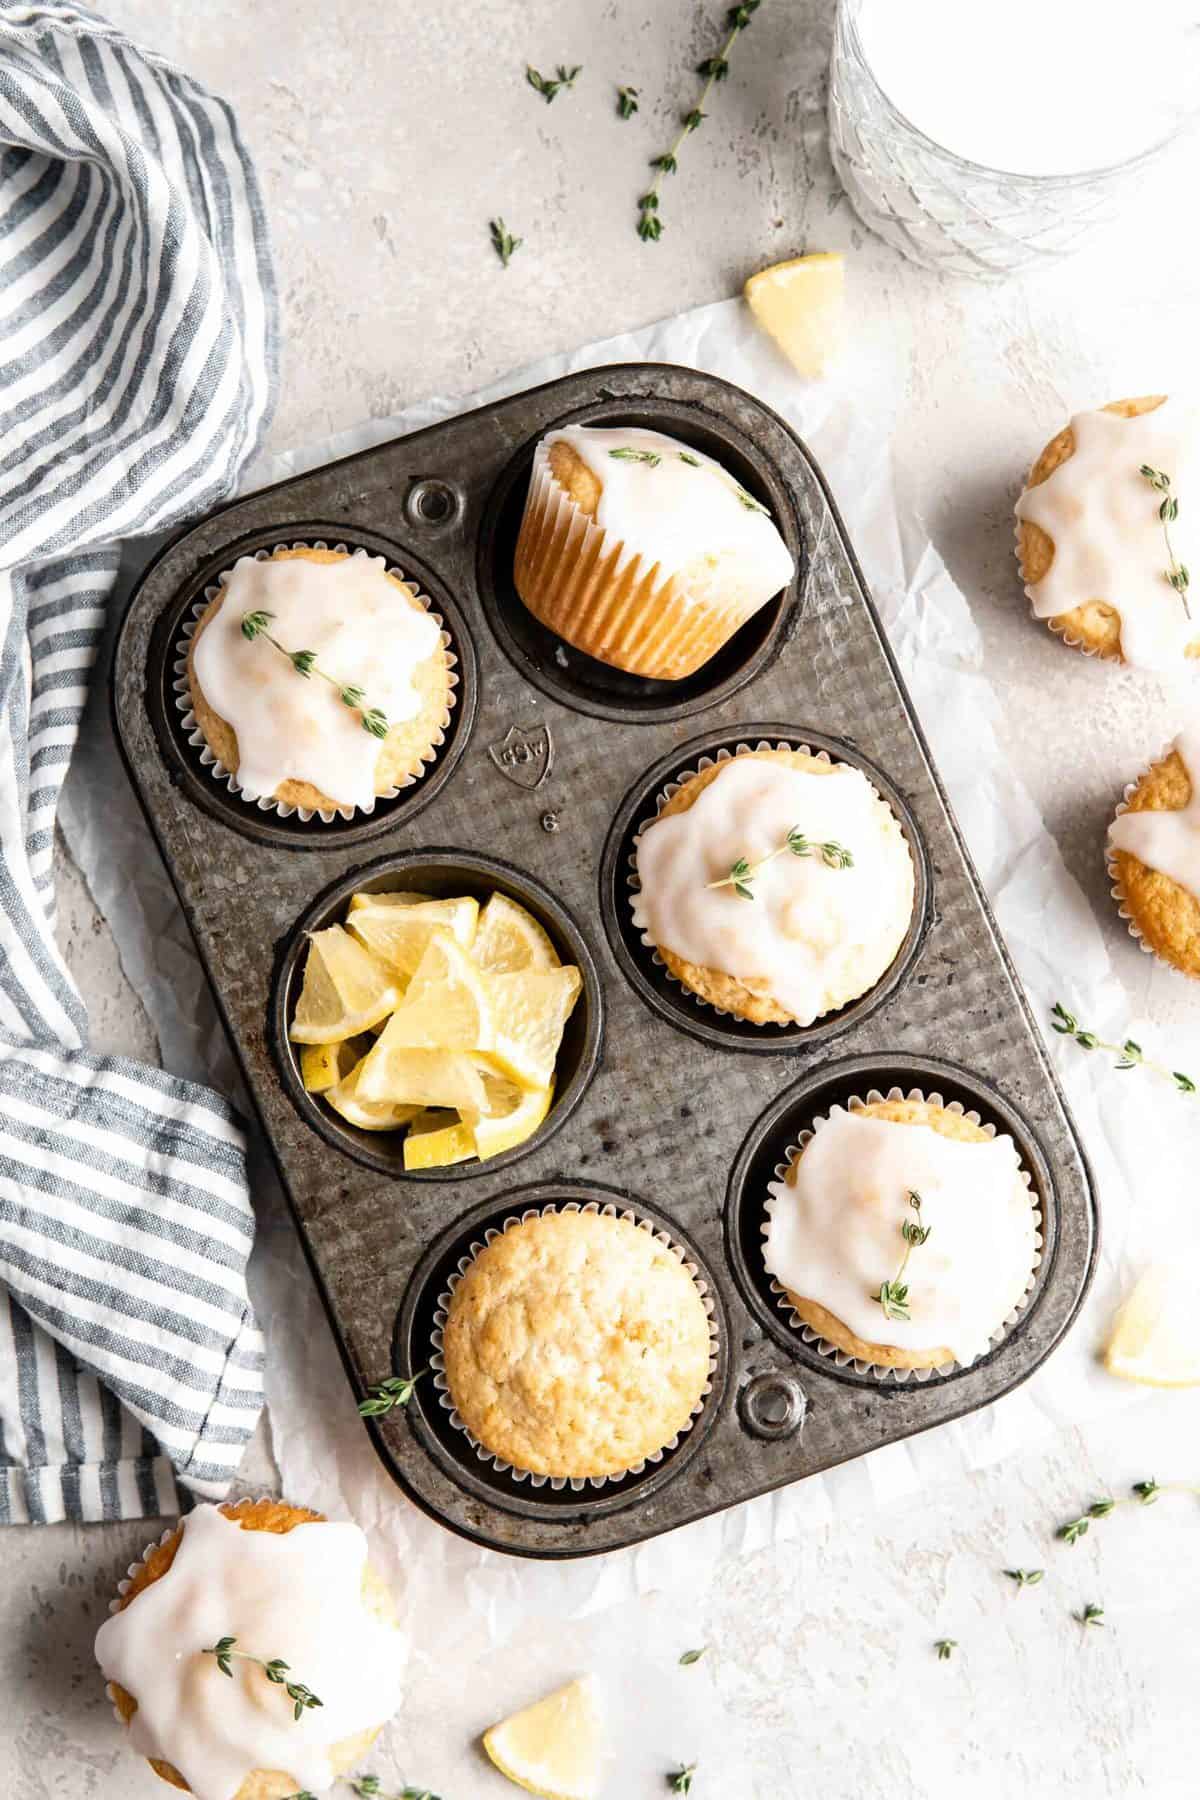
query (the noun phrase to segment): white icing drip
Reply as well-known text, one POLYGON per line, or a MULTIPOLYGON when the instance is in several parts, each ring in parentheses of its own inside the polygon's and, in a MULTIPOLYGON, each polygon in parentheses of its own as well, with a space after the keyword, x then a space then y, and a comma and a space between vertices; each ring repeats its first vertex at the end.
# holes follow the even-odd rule
POLYGON ((1108 828, 1109 845, 1134 856, 1143 864, 1162 873, 1200 900, 1200 728, 1180 734, 1172 747, 1181 758, 1192 786, 1187 806, 1177 809, 1150 809, 1120 813, 1108 828))
POLYGON ((769 1223, 764 1252, 767 1270, 790 1292, 820 1304, 865 1342, 916 1350, 946 1347, 965 1365, 981 1353, 1025 1290, 1036 1259, 1036 1214, 1010 1138, 971 1142, 948 1139, 924 1125, 904 1124, 835 1109, 804 1149, 789 1181, 770 1183, 769 1223), (921 1195, 920 1223, 931 1230, 926 1243, 913 1248, 906 1273, 910 1321, 888 1318, 876 1298, 881 1283, 895 1277, 905 1247, 901 1227, 915 1216, 907 1202, 910 1189, 921 1195))
POLYGON ((595 522, 623 544, 618 568, 640 555, 649 569, 657 565, 659 586, 697 560, 728 561, 742 588, 769 600, 791 581, 795 564, 770 514, 738 498, 745 491, 717 461, 665 434, 638 428, 599 428, 579 426, 556 431, 545 440, 548 446, 561 441, 572 447, 603 487, 595 522), (628 450, 660 458, 657 463, 612 455, 613 450, 628 450))
POLYGON ((399 1706, 404 1659, 401 1632, 373 1616, 363 1605, 362 1585, 367 1553, 365 1534, 350 1523, 305 1523, 284 1534, 244 1530, 213 1506, 201 1505, 188 1515, 172 1568, 98 1629, 95 1655, 106 1677, 128 1691, 139 1703, 130 1727, 131 1742, 141 1754, 167 1761, 183 1775, 197 1800, 231 1800, 251 1770, 271 1770, 288 1774, 297 1790, 326 1791, 335 1779, 329 1747, 388 1720, 399 1706), (288 1678, 305 1684, 323 1703, 295 1720, 288 1696, 253 1664, 234 1660, 231 1680, 203 1650, 225 1636, 237 1637, 237 1649, 269 1660, 280 1656, 290 1665, 288 1678))
POLYGON ((1167 402, 1153 411, 1129 419, 1103 410, 1079 413, 1070 420, 1076 449, 1044 482, 1025 490, 1017 504, 1017 517, 1040 526, 1055 543, 1049 571, 1025 589, 1039 618, 1052 618, 1087 602, 1103 601, 1119 612, 1122 655, 1133 666, 1160 670, 1179 666, 1188 644, 1200 638, 1200 586, 1189 605, 1197 616, 1189 619, 1182 600, 1165 577, 1170 565, 1158 510, 1162 497, 1139 472, 1143 464, 1168 474, 1180 511, 1170 530, 1177 562, 1200 572, 1200 420, 1194 410, 1167 402))
POLYGON ((870 987, 891 963, 910 921, 914 886, 911 858, 901 833, 860 770, 837 764, 825 775, 797 769, 780 761, 743 755, 730 760, 687 810, 653 821, 636 846, 640 892, 634 897, 634 921, 658 945, 693 963, 762 987, 802 1024, 870 987), (795 827, 815 843, 835 841, 851 851, 852 868, 828 868, 819 853, 777 856, 752 879, 753 901, 740 898, 731 886, 712 888, 741 856, 753 864, 780 846, 795 827))
POLYGON ((381 741, 362 729, 359 712, 344 705, 336 688, 314 673, 305 680, 263 636, 247 641, 239 627, 245 612, 265 610, 275 615, 268 629, 288 651, 313 650, 320 668, 337 680, 365 689, 366 705, 383 711, 391 726, 414 718, 422 705, 411 679, 416 668, 438 650, 441 630, 427 611, 410 601, 387 574, 383 559, 355 555, 328 564, 297 557, 273 560, 239 559, 225 584, 223 603, 195 640, 194 674, 207 703, 238 735, 238 782, 249 798, 272 794, 287 779, 309 782, 341 805, 364 806, 372 802, 381 741))

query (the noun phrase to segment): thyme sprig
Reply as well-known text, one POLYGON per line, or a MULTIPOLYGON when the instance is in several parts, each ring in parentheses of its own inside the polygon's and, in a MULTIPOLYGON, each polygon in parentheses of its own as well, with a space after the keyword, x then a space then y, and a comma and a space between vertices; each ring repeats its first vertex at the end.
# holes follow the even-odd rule
POLYGON ((905 1218, 900 1227, 905 1247, 896 1275, 889 1281, 882 1282, 878 1293, 872 1296, 882 1308, 886 1318, 906 1322, 910 1320, 908 1287, 903 1279, 913 1249, 925 1244, 933 1227, 920 1224, 921 1195, 910 1189, 907 1195, 908 1203, 917 1217, 912 1220, 905 1218))
POLYGON ((1160 1483, 1151 1477, 1133 1484, 1128 1495, 1120 1498, 1104 1497, 1093 1501, 1081 1515, 1060 1525, 1055 1532, 1056 1537, 1069 1545, 1073 1545, 1088 1532, 1091 1522, 1105 1517, 1121 1506, 1154 1504, 1163 1494, 1178 1493, 1200 1495, 1200 1484, 1176 1483, 1160 1483))
POLYGON ((1186 616, 1190 621, 1191 615, 1187 596, 1190 580, 1188 568, 1179 562, 1175 554, 1169 528, 1178 518, 1178 502, 1171 490, 1171 480, 1168 474, 1143 463, 1138 472, 1162 498, 1157 509, 1162 528, 1169 566, 1163 573, 1166 580, 1179 597, 1186 616))
POLYGON ((306 1709, 321 1707, 323 1703, 305 1684, 289 1680, 290 1669, 288 1663, 280 1658, 266 1659, 235 1649, 236 1637, 231 1635, 220 1638, 214 1646, 203 1648, 201 1653, 214 1656, 221 1673, 233 1679, 232 1661, 236 1659, 249 1662, 261 1667, 270 1683, 283 1686, 293 1705, 293 1717, 298 1722, 306 1709))
POLYGON ((662 460, 661 453, 647 449, 638 449, 628 446, 624 446, 610 449, 608 453, 612 459, 630 462, 644 463, 652 468, 659 466, 662 460))
POLYGON ((491 220, 489 224, 492 245, 503 266, 507 268, 512 256, 522 245, 524 241, 521 237, 514 237, 508 230, 502 218, 498 217, 491 220))
POLYGON ((411 1400, 417 1381, 430 1371, 423 1368, 409 1376, 388 1378, 369 1387, 367 1397, 357 1406, 360 1416, 369 1418, 386 1414, 396 1407, 405 1408, 411 1400))
POLYGON ((658 241, 664 229, 660 214, 660 189, 663 176, 677 170, 679 153, 685 139, 698 128, 707 115, 704 110, 714 85, 728 76, 730 55, 739 35, 749 25, 762 0, 742 0, 726 12, 727 35, 719 51, 698 65, 698 72, 706 79, 697 100, 690 110, 681 115, 681 127, 668 150, 651 159, 651 167, 656 171, 651 185, 638 199, 637 234, 644 241, 658 241))
POLYGON ((672 1772, 667 1777, 670 1791, 675 1794, 688 1795, 691 1791, 693 1781, 698 1764, 692 1763, 672 1772))
POLYGON ((384 1792, 380 1778, 373 1774, 367 1774, 349 1781, 353 1792, 364 1800, 439 1800, 439 1796, 426 1788, 408 1784, 395 1795, 389 1795, 384 1792))
POLYGON ((777 857, 785 853, 804 858, 816 853, 827 867, 838 871, 853 867, 853 855, 847 848, 835 841, 813 842, 796 826, 789 831, 783 843, 752 865, 745 857, 739 857, 731 866, 728 874, 720 879, 706 884, 706 891, 731 886, 739 898, 750 900, 755 898, 752 885, 759 873, 777 857))
POLYGON ((617 92, 617 112, 622 119, 628 120, 639 110, 638 89, 631 86, 619 86, 617 92))
POLYGON ((306 679, 315 674, 337 690, 342 703, 349 709, 360 711, 362 728, 377 739, 386 738, 389 728, 387 717, 380 709, 367 707, 365 690, 356 684, 346 683, 322 670, 317 664, 316 653, 307 649, 290 652, 267 628, 276 615, 264 609, 245 613, 240 622, 241 633, 251 643, 261 636, 289 661, 296 673, 306 679))
POLYGON ((938 1661, 948 1661, 958 1646, 957 1640, 943 1638, 935 1642, 935 1649, 938 1661))
POLYGON ((1060 1002, 1056 1002, 1051 1014, 1052 1029, 1060 1035, 1066 1035, 1087 1051, 1098 1049, 1119 1057, 1115 1067, 1120 1072, 1142 1067, 1172 1082, 1178 1091, 1189 1096, 1197 1094, 1197 1084, 1191 1077, 1147 1057, 1138 1043, 1130 1037, 1120 1044, 1103 1040, 1091 1031, 1080 1027, 1075 1016, 1067 1011, 1060 1002))
POLYGON ((1040 1584, 1044 1578, 1045 1571, 1041 1569, 1034 1569, 1014 1568, 1003 1570, 1004 1574, 1015 1583, 1018 1589, 1040 1584))
POLYGON ((531 65, 526 65, 526 81, 548 104, 552 103, 560 91, 572 89, 578 76, 582 73, 582 65, 576 65, 569 68, 559 63, 555 78, 545 77, 531 65))
POLYGON ((1104 1609, 1093 1603, 1088 1603, 1076 1616, 1081 1626, 1088 1627, 1104 1627, 1104 1609))

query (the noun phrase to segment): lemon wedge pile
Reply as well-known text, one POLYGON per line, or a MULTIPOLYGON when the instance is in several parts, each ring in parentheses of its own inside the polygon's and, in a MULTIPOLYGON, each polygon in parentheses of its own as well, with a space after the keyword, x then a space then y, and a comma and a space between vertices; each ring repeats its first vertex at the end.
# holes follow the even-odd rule
POLYGON ((399 891, 352 895, 344 923, 313 933, 289 1035, 301 1046, 301 1076, 306 1088, 346 1121, 365 1131, 405 1130, 405 1168, 429 1169, 497 1155, 526 1140, 544 1121, 553 1099, 556 1061, 564 1030, 583 984, 577 967, 561 964, 550 937, 527 910, 497 891, 482 906, 472 897, 437 898, 399 891))
POLYGON ((602 1721, 595 1681, 584 1676, 492 1727, 483 1736, 483 1747, 496 1768, 519 1787, 543 1800, 593 1800, 598 1793, 602 1761, 602 1721))

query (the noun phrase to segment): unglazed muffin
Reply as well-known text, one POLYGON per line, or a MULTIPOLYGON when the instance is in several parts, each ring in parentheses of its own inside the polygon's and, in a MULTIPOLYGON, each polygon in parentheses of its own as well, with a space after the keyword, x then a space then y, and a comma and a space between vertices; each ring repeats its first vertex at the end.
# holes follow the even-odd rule
POLYGON ((677 980, 706 1002, 754 1023, 808 1023, 864 994, 888 971, 910 927, 915 887, 911 854, 897 820, 860 770, 797 749, 743 751, 694 774, 667 800, 635 845, 638 887, 632 898, 635 923, 677 980))
POLYGON ((695 1280, 671 1248, 628 1218, 588 1210, 541 1213, 512 1224, 475 1256, 451 1295, 443 1336, 444 1375, 449 1395, 464 1426, 489 1454, 528 1473, 571 1479, 617 1476, 668 1446, 690 1423, 708 1386, 711 1351, 709 1317, 695 1280))
POLYGON ((680 680, 705 665, 747 620, 791 582, 794 562, 769 513, 717 461, 665 434, 642 429, 580 426, 552 432, 538 444, 513 566, 516 590, 530 612, 565 641, 594 658, 636 676, 680 680))
POLYGON ((1200 481, 1200 424, 1193 410, 1160 394, 1114 402, 1100 410, 1080 413, 1042 449, 1017 504, 1017 556, 1026 593, 1036 614, 1069 644, 1102 658, 1158 670, 1175 667, 1200 654, 1200 616, 1194 619, 1187 593, 1187 564, 1200 559, 1196 509, 1187 503, 1200 481), (1162 517, 1183 494, 1178 517, 1162 517))
POLYGON ((770 1184, 763 1260, 791 1311, 823 1340, 854 1359, 885 1369, 925 1370, 974 1361, 1023 1299, 1038 1259, 1038 1215, 1011 1139, 992 1136, 968 1114, 932 1099, 895 1096, 833 1111, 816 1126, 788 1167, 786 1180, 770 1184))
POLYGON ((452 701, 451 670, 440 627, 411 586, 378 558, 304 546, 278 549, 268 558, 241 557, 197 622, 187 655, 188 688, 196 723, 208 747, 250 801, 269 796, 284 806, 318 812, 369 805, 421 771, 440 744, 452 701), (316 659, 306 675, 294 660, 306 651, 316 659))
POLYGON ((1122 803, 1108 831, 1108 858, 1115 899, 1133 934, 1168 965, 1194 978, 1200 978, 1200 732, 1182 733, 1167 753, 1143 774, 1122 803))
POLYGON ((366 1542, 356 1526, 328 1524, 320 1514, 271 1498, 195 1508, 173 1533, 147 1550, 96 1636, 96 1653, 118 1716, 161 1779, 201 1800, 284 1800, 300 1791, 323 1792, 359 1761, 400 1702, 403 1646, 390 1596, 366 1561, 366 1542), (297 1711, 287 1683, 301 1683, 317 1698, 297 1711), (289 1667, 271 1682, 261 1665, 281 1656, 289 1667), (223 1671, 214 1652, 226 1638, 233 1653, 223 1671))

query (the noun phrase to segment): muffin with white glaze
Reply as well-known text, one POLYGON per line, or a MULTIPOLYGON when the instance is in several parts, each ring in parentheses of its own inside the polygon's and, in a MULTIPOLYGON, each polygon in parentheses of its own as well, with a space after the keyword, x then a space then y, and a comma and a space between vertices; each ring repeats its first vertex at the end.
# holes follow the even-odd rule
POLYGON ((321 1515, 276 1499, 198 1506, 136 1564, 96 1639, 96 1655, 119 1717, 128 1728, 131 1742, 164 1781, 203 1800, 280 1800, 299 1792, 322 1793, 358 1762, 400 1703, 405 1648, 390 1596, 367 1562, 366 1538, 355 1524, 326 1522, 321 1515))
POLYGON ((200 617, 187 652, 187 681, 192 710, 206 745, 249 801, 269 796, 284 806, 318 812, 367 807, 420 772, 440 744, 452 701, 451 667, 440 626, 412 587, 378 558, 328 548, 278 548, 267 558, 241 557, 200 617))
POLYGON ((674 977, 702 1000, 757 1024, 809 1024, 871 990, 891 966, 909 930, 916 896, 910 847, 892 811, 859 769, 799 750, 759 748, 713 763, 689 779, 667 800, 636 843, 637 888, 631 898, 635 923, 674 977))
POLYGON ((883 1369, 924 1370, 968 1364, 984 1352, 1028 1290, 1039 1255, 1039 1217, 1011 1138, 991 1135, 975 1118, 940 1101, 896 1094, 847 1109, 836 1107, 817 1124, 788 1167, 786 1180, 769 1185, 764 1263, 796 1317, 844 1355, 883 1369))
POLYGON ((689 676, 711 659, 742 625, 792 581, 795 563, 768 511, 717 461, 666 434, 639 428, 574 426, 551 432, 538 444, 515 556, 514 581, 522 602, 540 622, 577 649, 606 664, 642 677, 676 680, 689 676))
POLYGON ((1200 731, 1182 732, 1167 752, 1148 768, 1128 792, 1107 832, 1107 852, 1114 897, 1134 936, 1166 964, 1193 978, 1200 978, 1200 731))
POLYGON ((1114 402, 1101 409, 1079 413, 1045 447, 1034 464, 1016 507, 1018 563, 1033 612, 1068 644, 1102 658, 1154 670, 1176 668, 1200 654, 1200 615, 1190 598, 1188 564, 1200 567, 1200 414, 1182 401, 1154 395, 1114 402))

